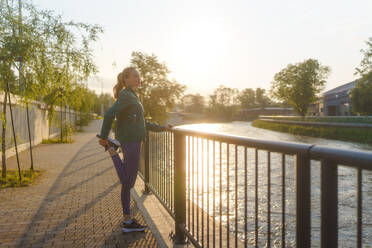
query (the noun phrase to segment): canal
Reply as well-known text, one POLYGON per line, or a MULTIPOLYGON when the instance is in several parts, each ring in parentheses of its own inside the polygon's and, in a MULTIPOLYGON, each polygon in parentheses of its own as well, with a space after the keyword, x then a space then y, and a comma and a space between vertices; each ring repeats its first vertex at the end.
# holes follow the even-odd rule
MULTIPOLYGON (((243 240, 245 235, 244 231, 245 219, 245 180, 247 180, 248 209, 247 214, 249 244, 254 244, 255 200, 255 182, 254 178, 255 168, 255 149, 248 149, 248 163, 247 178, 245 178, 244 150, 241 146, 237 150, 238 165, 237 170, 237 182, 235 182, 235 159, 234 148, 231 144, 229 159, 226 155, 227 145, 215 145, 215 166, 212 161, 213 153, 211 140, 208 145, 206 140, 196 139, 190 139, 191 150, 187 153, 187 184, 187 197, 211 216, 215 216, 217 222, 221 221, 226 226, 229 218, 229 229, 238 233, 238 237, 243 240), (238 230, 235 230, 235 206, 238 210, 238 230), (220 148, 223 155, 219 158, 220 148), (231 166, 227 169, 227 160, 231 166), (228 184, 229 195, 226 194, 228 184), (230 178, 228 183, 225 178, 230 178), (234 204, 237 197, 237 205, 234 204), (207 210, 207 201, 209 205, 207 210)), ((321 145, 350 150, 357 150, 372 151, 372 145, 300 136, 272 131, 253 127, 250 122, 233 122, 230 123, 196 124, 185 125, 181 126, 193 130, 222 133, 274 141, 287 141, 321 145)), ((355 247, 357 234, 356 223, 357 218, 356 205, 356 170, 349 167, 339 166, 338 188, 339 210, 339 247, 355 247)), ((271 226, 271 246, 276 247, 281 246, 282 186, 281 154, 271 153, 271 226)), ((285 219, 286 247, 295 246, 295 200, 294 157, 286 154, 285 205, 285 219)), ((266 246, 267 220, 267 151, 258 151, 258 218, 259 226, 258 235, 259 246, 266 246)), ((311 221, 312 231, 311 235, 312 247, 320 247, 320 161, 311 161, 311 221)), ((363 247, 371 247, 372 241, 372 171, 363 171, 362 181, 363 189, 363 247)))

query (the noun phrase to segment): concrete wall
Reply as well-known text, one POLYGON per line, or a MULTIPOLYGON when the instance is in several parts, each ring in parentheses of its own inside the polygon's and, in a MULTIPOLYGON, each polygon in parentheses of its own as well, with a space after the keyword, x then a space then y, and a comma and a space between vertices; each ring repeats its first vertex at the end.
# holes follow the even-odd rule
MULTIPOLYGON (((54 137, 60 134, 61 118, 61 109, 56 106, 54 117, 50 125, 49 125, 47 116, 48 112, 46 104, 38 101, 35 101, 29 104, 29 111, 30 127, 32 146, 34 146, 41 143, 43 139, 46 139, 54 137)), ((29 149, 29 136, 27 122, 27 117, 26 106, 20 103, 20 99, 16 96, 11 95, 14 126, 15 128, 18 151, 29 149)), ((5 136, 6 150, 6 158, 15 155, 14 141, 12 129, 11 115, 10 112, 9 101, 7 101, 6 114, 6 132, 5 136)), ((70 123, 74 126, 76 122, 78 113, 72 110, 69 111, 68 105, 67 109, 63 108, 62 113, 63 124, 70 123)), ((4 93, 0 93, 0 113, 3 114, 4 98, 4 93)), ((0 138, 2 135, 2 121, 0 121, 0 138)), ((1 157, 1 150, 0 155, 1 157)))

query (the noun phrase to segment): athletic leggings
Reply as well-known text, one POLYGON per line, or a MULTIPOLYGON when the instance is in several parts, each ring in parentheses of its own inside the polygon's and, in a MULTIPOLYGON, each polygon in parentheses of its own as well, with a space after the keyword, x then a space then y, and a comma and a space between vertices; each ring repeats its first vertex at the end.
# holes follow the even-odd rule
POLYGON ((117 173, 122 185, 121 192, 121 199, 123 211, 123 215, 130 215, 130 190, 134 185, 136 180, 137 174, 139 167, 140 158, 141 142, 134 142, 132 143, 125 143, 121 144, 124 159, 122 160, 118 154, 111 156, 115 166, 117 173))

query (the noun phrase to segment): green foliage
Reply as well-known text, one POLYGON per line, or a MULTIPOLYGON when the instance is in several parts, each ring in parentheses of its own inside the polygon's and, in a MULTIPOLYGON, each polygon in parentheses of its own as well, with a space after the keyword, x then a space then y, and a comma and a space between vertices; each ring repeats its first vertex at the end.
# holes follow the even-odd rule
POLYGON ((43 139, 41 143, 44 144, 48 144, 63 143, 73 143, 74 140, 72 139, 67 138, 69 137, 64 136, 62 142, 59 136, 51 139, 43 139))
POLYGON ((187 94, 182 97, 180 105, 183 111, 193 113, 203 113, 205 108, 205 100, 203 96, 199 94, 187 94))
MULTIPOLYGON (((0 46, 1 54, 5 57, 2 64, 2 78, 7 78, 11 81, 13 88, 12 92, 21 95, 24 101, 36 99, 38 100, 52 92, 58 91, 57 94, 61 93, 59 89, 64 86, 64 96, 68 99, 69 89, 69 85, 86 79, 88 76, 97 71, 90 46, 91 42, 97 39, 102 30, 99 26, 62 20, 61 16, 55 14, 51 11, 45 11, 37 9, 31 2, 26 1, 22 1, 22 19, 19 18, 19 6, 17 1, 0 0, 0 46), (22 58, 23 66, 21 72, 21 76, 15 81, 14 70, 20 69, 18 64, 19 58, 22 58)), ((54 99, 50 98, 53 104, 54 99)))
POLYGON ((91 121, 93 120, 93 116, 89 113, 81 113, 83 114, 79 115, 78 120, 77 118, 76 125, 79 126, 88 126, 91 121))
POLYGON ((103 104, 103 112, 105 113, 110 106, 112 105, 115 100, 110 93, 103 93, 105 94, 95 95, 93 105, 94 105, 93 110, 96 113, 101 114, 101 107, 103 104))
POLYGON ((270 98, 266 96, 266 94, 265 89, 257 88, 255 94, 255 99, 257 106, 261 107, 262 108, 266 107, 271 104, 271 102, 270 98))
POLYGON ((236 89, 227 87, 220 85, 209 97, 209 105, 206 111, 207 116, 210 118, 222 120, 232 120, 236 114, 239 108, 238 103, 238 95, 239 91, 236 89))
POLYGON ((316 59, 309 59, 300 63, 290 64, 274 76, 274 80, 271 87, 271 95, 276 99, 289 103, 294 108, 296 112, 303 116, 307 113, 308 107, 317 100, 317 95, 324 89, 327 78, 330 72, 330 67, 321 65, 316 59))
POLYGON ((249 108, 258 107, 264 108, 273 104, 271 100, 266 94, 266 93, 265 89, 257 88, 256 89, 256 90, 250 88, 246 88, 239 92, 237 98, 240 104, 241 108, 245 109, 249 108))
POLYGON ((254 90, 250 88, 245 88, 247 89, 243 89, 238 95, 238 100, 240 104, 241 108, 245 109, 254 107, 255 105, 256 107, 256 101, 255 92, 254 90))
POLYGON ((365 42, 367 46, 367 48, 365 49, 361 49, 362 55, 363 53, 363 58, 358 68, 356 68, 356 74, 358 74, 362 76, 370 74, 372 71, 372 37, 371 37, 365 42))
MULTIPOLYGON (((31 170, 21 170, 22 180, 21 184, 20 185, 18 170, 7 170, 7 174, 5 178, 1 177, 0 178, 0 188, 13 187, 27 186, 33 182, 34 182, 37 177, 41 175, 44 171, 37 170, 33 170, 29 169, 31 170)), ((1 174, 1 169, 0 172, 1 174)))
POLYGON ((50 124, 54 114, 55 106, 68 105, 78 111, 92 111, 93 107, 95 94, 80 83, 98 71, 93 59, 91 43, 97 40, 98 36, 103 30, 97 25, 93 25, 71 21, 66 21, 51 11, 38 10, 30 1, 22 1, 22 19, 19 18, 19 6, 17 1, 0 0, 0 53, 2 57, 0 65, 0 88, 4 90, 6 81, 10 84, 12 93, 21 96, 22 101, 39 100, 45 102, 48 106, 48 117, 50 124), (22 58, 22 69, 19 65, 19 58, 22 58))
POLYGON ((372 115, 372 56, 372 37, 366 42, 367 48, 366 50, 360 50, 363 54, 363 58, 360 64, 359 68, 356 68, 356 74, 358 74, 362 77, 358 81, 355 87, 350 94, 352 105, 352 109, 354 113, 364 115, 372 115))
POLYGON ((167 118, 167 111, 172 111, 175 106, 177 100, 181 95, 186 87, 174 80, 168 80, 168 75, 170 72, 165 63, 160 63, 154 54, 150 55, 140 52, 132 52, 131 64, 137 68, 138 68, 142 81, 142 86, 137 89, 139 97, 144 107, 146 117, 151 117, 153 121, 163 124, 167 118))
POLYGON ((367 143, 372 144, 372 130, 365 128, 327 127, 313 127, 298 125, 287 124, 267 122, 263 120, 256 120, 252 122, 252 126, 271 130, 299 135, 332 139, 362 143, 367 143))
MULTIPOLYGON (((103 30, 99 26, 63 20, 61 16, 49 11, 40 10, 33 5, 31 1, 19 1, 0 0, 0 90, 5 91, 10 84, 10 93, 19 96, 20 102, 28 103, 32 100, 44 101, 48 106, 48 116, 50 125, 54 115, 56 105, 68 105, 78 111, 90 112, 93 108, 95 94, 79 83, 97 72, 97 68, 93 61, 91 43, 97 40, 98 36, 103 30), (20 17, 19 2, 22 4, 22 17, 20 17)), ((1 117, 2 123, 6 125, 6 115, 2 113, 1 117)), ((7 171, 5 158, 2 163, 3 172, 7 171)), ((65 133, 69 133, 70 128, 66 127, 65 133)), ((1 150, 5 155, 5 145, 1 150)), ((5 133, 1 139, 5 140, 5 133)))
POLYGON ((222 85, 220 85, 217 89, 216 88, 211 96, 210 94, 210 104, 213 105, 218 104, 226 106, 229 106, 236 105, 238 101, 237 96, 238 98, 238 89, 226 87, 222 85))
POLYGON ((70 142, 67 143, 72 143, 73 127, 68 123, 66 124, 64 124, 62 128, 63 136, 65 137, 62 137, 70 142))
POLYGON ((330 116, 326 116, 322 117, 318 116, 307 116, 303 117, 297 116, 269 116, 268 118, 276 120, 284 120, 295 121, 316 122, 324 122, 347 123, 372 124, 372 117, 364 116, 350 116, 346 117, 342 116, 343 117, 330 116))
POLYGON ((369 74, 365 75, 358 81, 356 85, 352 90, 350 94, 351 101, 352 105, 352 111, 355 113, 362 115, 372 115, 372 70, 369 74))

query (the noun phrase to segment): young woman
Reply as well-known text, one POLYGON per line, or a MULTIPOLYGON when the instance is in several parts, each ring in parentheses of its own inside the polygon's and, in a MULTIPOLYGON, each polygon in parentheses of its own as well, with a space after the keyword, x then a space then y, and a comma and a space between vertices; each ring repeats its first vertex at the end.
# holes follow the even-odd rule
MULTIPOLYGON (((110 154, 122 185, 121 192, 121 199, 124 218, 123 227, 123 232, 142 231, 147 227, 138 223, 130 214, 130 189, 134 186, 139 168, 141 142, 145 140, 146 134, 146 129, 158 132, 164 131, 166 127, 147 122, 144 120, 144 109, 135 91, 135 89, 142 83, 138 72, 135 67, 127 67, 117 76, 117 83, 114 87, 114 96, 117 100, 105 113, 101 130, 99 144, 105 147, 110 147, 108 150, 110 154), (108 137, 112 123, 115 117, 117 118, 117 138, 119 142, 111 140, 108 137), (122 161, 116 150, 120 144, 123 153, 124 161, 122 161)), ((169 124, 168 128, 172 127, 169 124)))

